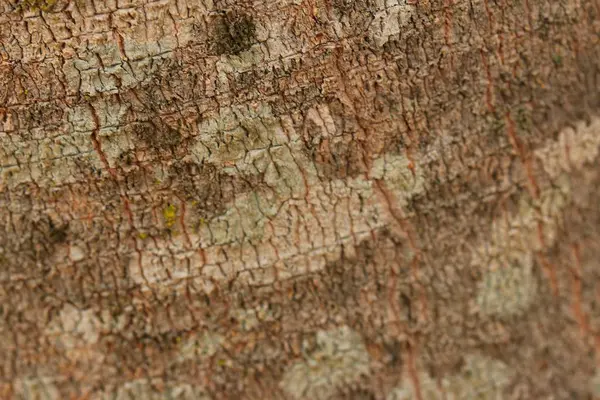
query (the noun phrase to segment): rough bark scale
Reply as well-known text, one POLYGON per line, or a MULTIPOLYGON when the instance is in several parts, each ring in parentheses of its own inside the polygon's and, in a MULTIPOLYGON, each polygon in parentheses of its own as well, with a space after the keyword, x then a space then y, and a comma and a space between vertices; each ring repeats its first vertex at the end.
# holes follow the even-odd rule
POLYGON ((596 369, 600 337, 599 234, 600 56, 600 2, 596 0, 158 0, 0 0, 0 399, 204 399, 243 398, 464 399, 468 398, 585 399, 600 395, 600 370, 596 369))

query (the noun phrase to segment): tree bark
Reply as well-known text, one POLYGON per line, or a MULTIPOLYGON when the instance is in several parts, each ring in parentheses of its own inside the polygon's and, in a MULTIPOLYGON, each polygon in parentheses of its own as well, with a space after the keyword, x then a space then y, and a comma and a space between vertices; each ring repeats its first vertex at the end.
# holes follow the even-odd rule
POLYGON ((600 395, 600 269, 600 169, 600 1, 593 0, 0 0, 0 399, 24 399, 591 399, 600 395))

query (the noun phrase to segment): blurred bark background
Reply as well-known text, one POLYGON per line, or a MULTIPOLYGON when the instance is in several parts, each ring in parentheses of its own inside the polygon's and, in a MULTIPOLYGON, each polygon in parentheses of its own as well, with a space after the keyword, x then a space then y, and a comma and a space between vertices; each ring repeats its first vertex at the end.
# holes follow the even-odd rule
POLYGON ((600 173, 600 0, 0 0, 0 399, 590 399, 600 395, 600 284, 600 173))

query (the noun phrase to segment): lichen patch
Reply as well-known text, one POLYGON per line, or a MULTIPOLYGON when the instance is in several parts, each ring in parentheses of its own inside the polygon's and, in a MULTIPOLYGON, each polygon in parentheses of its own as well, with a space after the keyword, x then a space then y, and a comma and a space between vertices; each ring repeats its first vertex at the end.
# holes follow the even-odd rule
POLYGON ((552 178, 558 177, 563 173, 582 168, 587 163, 593 162, 598 156, 600 148, 600 118, 596 117, 592 117, 590 124, 582 121, 576 124, 575 129, 568 127, 561 131, 557 141, 547 146, 545 146, 535 151, 536 158, 541 162, 544 169, 552 178))
POLYGON ((410 23, 410 19, 416 12, 416 6, 407 3, 406 0, 377 0, 375 16, 372 21, 369 30, 371 36, 377 46, 382 46, 388 42, 391 36, 400 33, 401 29, 410 23))
POLYGON ((213 356, 220 349, 222 344, 225 342, 225 338, 219 334, 210 332, 206 332, 200 335, 195 335, 188 338, 179 346, 179 361, 188 360, 205 359, 213 356))
POLYGON ((65 352, 67 358, 87 365, 88 369, 91 373, 104 357, 104 354, 95 347, 100 339, 100 335, 108 328, 98 317, 93 310, 81 310, 71 305, 67 304, 62 309, 58 317, 52 320, 50 324, 45 331, 48 336, 52 338, 57 348, 65 352))
POLYGON ((370 172, 370 176, 374 179, 380 179, 385 182, 389 190, 395 194, 402 207, 412 197, 425 191, 425 182, 422 169, 419 164, 413 162, 404 155, 386 153, 375 159, 370 172))
POLYGON ((360 335, 346 326, 329 331, 319 331, 316 336, 317 348, 304 356, 305 359, 290 366, 286 371, 280 384, 284 391, 293 398, 325 399, 335 394, 339 387, 350 384, 369 374, 369 356, 360 335))
POLYGON ((36 377, 20 379, 16 380, 13 386, 17 397, 16 398, 20 400, 58 400, 62 398, 54 379, 46 376, 41 377, 36 377))
POLYGON ((525 197, 521 200, 518 214, 507 218, 498 218, 493 222, 488 240, 476 248, 472 254, 472 265, 483 270, 483 277, 479 284, 476 302, 478 311, 490 315, 506 316, 521 313, 533 303, 536 297, 537 287, 533 271, 534 251, 549 247, 555 242, 558 229, 558 218, 568 201, 568 186, 545 190, 536 201, 525 197), (545 242, 540 242, 539 226, 543 226, 542 232, 545 242))
POLYGON ((537 285, 536 278, 533 272, 533 258, 531 254, 527 253, 507 264, 493 264, 488 266, 489 270, 485 273, 483 278, 478 285, 478 292, 476 300, 477 309, 489 315, 510 315, 517 314, 525 310, 535 299, 537 292, 537 285))

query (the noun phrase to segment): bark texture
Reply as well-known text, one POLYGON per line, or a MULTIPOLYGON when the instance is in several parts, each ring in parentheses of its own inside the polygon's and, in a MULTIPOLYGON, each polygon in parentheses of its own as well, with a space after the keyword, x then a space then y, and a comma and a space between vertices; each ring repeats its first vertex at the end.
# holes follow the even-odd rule
POLYGON ((0 399, 19 399, 590 399, 600 395, 600 230, 600 40, 600 0, 0 0, 0 399))

